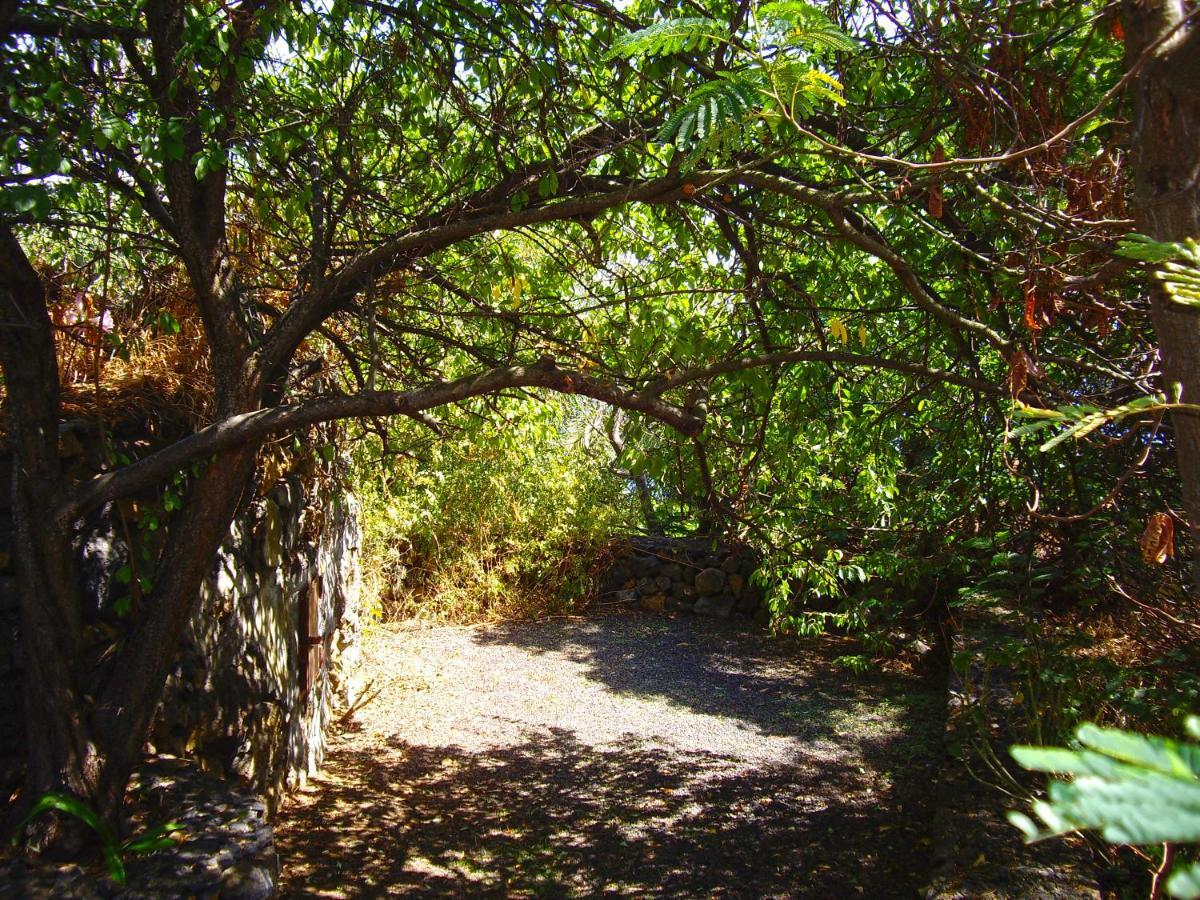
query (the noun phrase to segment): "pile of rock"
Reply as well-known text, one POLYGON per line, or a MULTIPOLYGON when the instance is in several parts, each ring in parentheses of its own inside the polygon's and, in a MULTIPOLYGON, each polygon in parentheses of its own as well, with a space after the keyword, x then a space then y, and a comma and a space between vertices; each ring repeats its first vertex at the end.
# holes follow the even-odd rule
POLYGON ((145 764, 131 779, 132 807, 149 818, 151 827, 170 821, 180 826, 174 847, 144 856, 129 853, 124 861, 129 881, 124 886, 100 875, 99 867, 85 868, 75 864, 56 864, 48 860, 15 855, 0 863, 0 896, 73 898, 79 900, 133 900, 137 898, 201 897, 228 900, 264 900, 276 896, 279 862, 272 829, 267 823, 265 803, 182 760, 162 756, 145 764))
POLYGON ((768 615, 761 588, 752 577, 759 563, 749 547, 708 540, 659 537, 633 537, 616 540, 612 548, 614 562, 600 583, 604 599, 637 606, 649 612, 678 611, 722 618, 740 617, 765 623, 768 615))

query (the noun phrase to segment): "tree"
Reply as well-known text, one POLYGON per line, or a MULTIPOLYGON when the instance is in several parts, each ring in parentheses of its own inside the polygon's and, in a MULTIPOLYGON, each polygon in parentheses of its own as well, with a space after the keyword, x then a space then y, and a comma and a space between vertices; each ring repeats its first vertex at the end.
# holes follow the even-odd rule
MULTIPOLYGON (((814 497, 852 486, 877 515, 890 515, 904 458, 927 453, 951 469, 1003 430, 1005 395, 1119 402, 1148 388, 1137 363, 1152 351, 1138 325, 1094 334, 1049 327, 1072 290, 1080 317, 1113 314, 1093 293, 1120 275, 1105 254, 1121 199, 1111 144, 1081 130, 1106 104, 1104 77, 1120 73, 1116 47, 1078 66, 1106 19, 1091 3, 1064 13, 1030 5, 954 4, 954 15, 933 16, 924 4, 843 3, 838 28, 813 5, 722 3, 672 36, 662 29, 633 65, 604 62, 655 16, 649 4, 483 2, 323 4, 150 1, 0 9, 6 85, 0 347, 15 459, 30 750, 25 799, 62 787, 116 816, 198 589, 270 437, 325 420, 401 415, 438 429, 429 412, 517 390, 542 389, 586 396, 670 426, 686 443, 627 426, 625 443, 660 483, 671 464, 711 519, 760 517, 772 542, 786 545, 796 510, 770 500, 771 484, 809 482, 814 497), (190 310, 201 321, 212 387, 201 428, 158 451, 77 485, 64 484, 55 449, 60 392, 49 298, 25 244, 64 258, 91 251, 181 273, 190 310), (68 533, 83 514, 198 463, 202 468, 168 526, 153 589, 103 662, 89 650, 68 533), (790 451, 800 439, 845 448, 836 473, 801 470, 790 451), (1041 41, 1040 109, 1026 104, 1021 59, 1041 41), (342 391, 311 377, 335 358, 342 391), (992 26, 1003 36, 990 50, 970 39, 992 26), (947 160, 939 134, 974 154, 947 160), (920 404, 940 384, 936 409, 920 404), (840 410, 828 415, 831 384, 840 410)), ((978 515, 974 480, 937 495, 943 520, 978 515)), ((1169 89, 1137 58, 1152 98, 1169 89)))
MULTIPOLYGON (((1196 11, 1187 3, 1171 1, 1146 3, 1127 2, 1122 5, 1128 71, 1135 79, 1131 144, 1134 150, 1135 218, 1139 232, 1159 240, 1177 242, 1200 235, 1200 200, 1195 175, 1200 165, 1197 146, 1184 137, 1200 118, 1200 73, 1196 61, 1197 38, 1196 11)), ((1159 282, 1152 283, 1150 305, 1162 363, 1164 386, 1183 403, 1194 403, 1200 395, 1200 332, 1194 311, 1175 304, 1159 282)), ((1183 491, 1183 506, 1191 531, 1193 548, 1200 547, 1200 418, 1190 412, 1175 414, 1175 440, 1183 491)), ((1200 591, 1200 554, 1193 561, 1193 591, 1200 591)))

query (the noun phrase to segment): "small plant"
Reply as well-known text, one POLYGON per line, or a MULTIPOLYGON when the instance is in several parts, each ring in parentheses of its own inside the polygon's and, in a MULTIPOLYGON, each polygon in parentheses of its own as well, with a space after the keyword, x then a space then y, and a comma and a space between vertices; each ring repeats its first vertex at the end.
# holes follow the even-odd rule
MULTIPOLYGON (((1010 811, 1007 818, 1031 841, 1082 830, 1096 830, 1110 843, 1141 845, 1163 844, 1163 859, 1152 884, 1151 898, 1162 896, 1163 883, 1170 897, 1200 898, 1200 864, 1192 863, 1173 867, 1176 843, 1200 843, 1200 745, 1085 724, 1076 731, 1079 749, 1014 746, 1011 753, 1025 769, 1072 777, 1070 781, 1051 781, 1047 800, 1034 802, 1033 810, 1041 825, 1024 813, 1010 811)), ((1184 725, 1189 736, 1200 740, 1200 717, 1190 716, 1184 725)))
POLYGON ((148 854, 167 848, 174 843, 172 835, 182 831, 183 825, 172 822, 146 830, 123 841, 118 841, 112 826, 99 817, 93 809, 79 799, 69 795, 51 792, 42 796, 16 828, 11 839, 12 847, 19 846, 24 829, 39 815, 52 810, 71 815, 96 832, 101 841, 101 852, 111 879, 119 884, 126 884, 124 857, 132 853, 148 854))

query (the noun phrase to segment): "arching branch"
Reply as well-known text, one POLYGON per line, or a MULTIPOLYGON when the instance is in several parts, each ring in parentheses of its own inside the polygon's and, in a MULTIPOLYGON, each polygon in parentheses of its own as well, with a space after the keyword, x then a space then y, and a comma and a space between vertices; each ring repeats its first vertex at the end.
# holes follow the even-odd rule
POLYGON ((404 415, 424 421, 423 411, 514 388, 540 388, 581 395, 655 418, 685 434, 697 434, 704 424, 702 418, 660 399, 656 394, 635 393, 610 382, 594 378, 581 372, 560 368, 548 357, 534 365, 500 368, 448 382, 438 382, 408 391, 387 391, 324 395, 292 405, 277 406, 235 416, 219 421, 127 467, 97 477, 84 485, 58 509, 57 519, 64 524, 108 501, 152 485, 179 469, 216 453, 257 443, 272 435, 323 422, 348 418, 404 415))

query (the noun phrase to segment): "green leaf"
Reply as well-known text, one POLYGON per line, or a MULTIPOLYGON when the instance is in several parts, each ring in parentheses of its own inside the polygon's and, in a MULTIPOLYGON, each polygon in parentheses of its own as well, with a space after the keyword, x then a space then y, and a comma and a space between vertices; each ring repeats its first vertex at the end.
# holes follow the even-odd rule
POLYGON ((1012 747, 1012 755, 1024 768, 1072 776, 1072 780, 1051 782, 1047 801, 1036 801, 1032 809, 1044 828, 1039 829, 1030 817, 1017 813, 1008 818, 1031 841, 1076 830, 1097 829, 1109 842, 1135 844, 1200 841, 1200 746, 1087 724, 1076 731, 1083 749, 1012 747))
POLYGON ((170 835, 183 831, 185 826, 176 822, 170 822, 146 831, 123 842, 120 848, 126 852, 143 853, 148 853, 171 847, 176 843, 170 835))
POLYGON ((538 184, 538 193, 540 198, 544 199, 555 196, 558 192, 559 182, 557 172, 551 171, 542 176, 538 184))
POLYGON ((748 74, 736 75, 725 74, 722 78, 703 84, 688 95, 681 106, 668 118, 655 138, 656 143, 674 143, 678 146, 686 146, 694 142, 703 143, 717 130, 733 125, 740 128, 749 112, 757 108, 761 100, 760 83, 748 74))
POLYGON ((37 817, 48 811, 55 810, 75 817, 97 833, 102 842, 102 852, 111 878, 119 884, 124 884, 126 879, 124 866, 118 852, 114 833, 111 827, 105 822, 85 803, 76 797, 61 793, 51 792, 40 797, 25 817, 18 824, 11 838, 12 847, 19 846, 21 837, 26 827, 37 817))
POLYGON ((1168 894, 1173 897, 1184 898, 1184 900, 1193 900, 1200 897, 1200 863, 1195 863, 1174 869, 1166 885, 1168 894))
POLYGON ((727 27, 722 23, 710 18, 700 17, 684 17, 664 20, 637 31, 619 36, 614 41, 605 59, 657 56, 704 49, 719 43, 727 43, 729 39, 727 27))
POLYGON ((763 4, 756 13, 760 21, 777 23, 788 27, 787 43, 834 51, 854 52, 859 49, 857 42, 836 27, 820 9, 811 4, 794 0, 763 4))
POLYGON ((1177 258, 1180 252, 1181 245, 1167 242, 1160 242, 1142 234, 1132 234, 1121 239, 1114 251, 1115 255, 1146 262, 1158 263, 1177 258))

